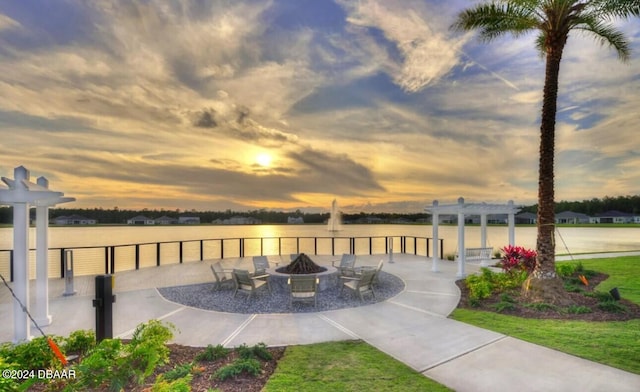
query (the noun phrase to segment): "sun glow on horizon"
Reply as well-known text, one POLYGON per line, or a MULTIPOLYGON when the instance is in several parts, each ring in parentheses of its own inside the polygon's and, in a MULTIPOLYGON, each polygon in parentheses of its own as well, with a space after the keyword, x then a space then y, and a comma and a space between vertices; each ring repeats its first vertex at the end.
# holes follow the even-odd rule
POLYGON ((258 165, 264 167, 269 167, 272 161, 272 156, 267 153, 261 153, 256 156, 255 160, 258 165))

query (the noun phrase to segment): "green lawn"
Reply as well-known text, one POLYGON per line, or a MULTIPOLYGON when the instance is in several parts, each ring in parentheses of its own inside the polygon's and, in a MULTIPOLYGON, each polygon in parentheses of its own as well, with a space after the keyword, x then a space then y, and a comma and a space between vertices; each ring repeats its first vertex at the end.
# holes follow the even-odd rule
POLYGON ((300 392, 323 391, 396 391, 400 392, 421 391, 449 391, 451 390, 431 380, 373 347, 361 341, 344 341, 298 346, 289 346, 279 362, 276 370, 262 391, 268 392, 279 391, 295 391, 300 392))
MULTIPOLYGON (((530 320, 487 312, 462 309, 457 309, 450 315, 453 319, 487 329, 594 361, 635 373, 640 374, 640 320, 634 320, 623 322, 593 322, 550 320, 530 320)), ((604 259, 580 260, 583 267, 611 275, 608 279, 595 288, 600 291, 607 291, 614 287, 618 287, 622 297, 640 304, 640 257, 630 256, 604 259)))

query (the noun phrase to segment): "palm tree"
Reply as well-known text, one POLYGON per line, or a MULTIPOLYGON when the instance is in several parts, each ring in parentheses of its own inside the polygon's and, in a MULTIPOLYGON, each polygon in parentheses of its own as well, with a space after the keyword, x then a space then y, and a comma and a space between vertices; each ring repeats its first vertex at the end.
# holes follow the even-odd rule
POLYGON ((536 47, 546 59, 545 78, 540 131, 537 228, 537 257, 535 269, 523 286, 524 293, 530 300, 565 305, 570 303, 555 272, 554 225, 555 221, 554 178, 555 124, 556 119, 559 71, 564 48, 571 32, 578 31, 593 36, 596 40, 613 48, 622 61, 627 61, 630 53, 629 45, 623 33, 616 29, 610 22, 615 18, 626 19, 632 16, 640 16, 640 0, 496 0, 479 4, 460 13, 451 28, 460 31, 479 30, 481 39, 487 42, 510 32, 515 38, 532 31, 537 32, 536 47))

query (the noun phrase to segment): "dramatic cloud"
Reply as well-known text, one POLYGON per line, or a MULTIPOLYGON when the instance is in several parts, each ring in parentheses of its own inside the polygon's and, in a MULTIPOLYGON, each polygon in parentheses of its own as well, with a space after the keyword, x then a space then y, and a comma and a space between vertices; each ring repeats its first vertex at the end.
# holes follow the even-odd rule
MULTIPOLYGON (((221 209, 266 208, 327 208, 335 197, 345 209, 416 211, 433 200, 453 200, 462 195, 468 200, 532 203, 536 201, 539 122, 545 63, 534 48, 534 36, 502 39, 485 45, 472 34, 455 34, 448 28, 458 12, 469 5, 469 1, 401 0, 272 1, 110 0, 95 2, 72 0, 50 4, 35 0, 0 3, 0 134, 4 151, 0 174, 11 177, 14 166, 25 165, 37 176, 46 175, 52 187, 78 199, 76 206, 221 209)), ((640 25, 637 20, 617 24, 631 40, 632 58, 622 65, 611 50, 578 33, 570 37, 561 71, 557 126, 557 198, 566 200, 640 193, 639 117, 640 95, 640 25)))

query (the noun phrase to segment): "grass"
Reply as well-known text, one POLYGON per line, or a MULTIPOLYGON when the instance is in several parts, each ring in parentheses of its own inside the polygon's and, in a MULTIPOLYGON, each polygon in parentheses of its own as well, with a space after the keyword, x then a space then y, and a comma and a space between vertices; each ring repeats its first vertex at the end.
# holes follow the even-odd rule
POLYGON ((263 391, 268 392, 288 390, 295 390, 299 392, 324 391, 330 390, 341 391, 448 391, 451 390, 426 377, 364 342, 358 341, 346 341, 297 346, 289 346, 279 362, 276 370, 270 378, 263 391))
MULTIPOLYGON (((640 351, 640 320, 633 320, 622 322, 588 322, 580 321, 524 319, 516 317, 487 312, 464 309, 457 309, 450 315, 453 319, 567 353, 634 373, 640 374, 640 362, 638 358, 640 351)), ((607 291, 614 287, 618 287, 622 297, 640 304, 640 257, 629 256, 603 259, 581 260, 583 267, 611 275, 608 279, 596 287, 598 291, 607 291)))

